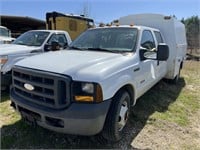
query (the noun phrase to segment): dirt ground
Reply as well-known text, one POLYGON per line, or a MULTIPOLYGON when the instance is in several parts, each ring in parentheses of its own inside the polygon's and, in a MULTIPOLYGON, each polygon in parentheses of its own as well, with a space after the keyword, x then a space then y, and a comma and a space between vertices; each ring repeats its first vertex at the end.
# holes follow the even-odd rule
POLYGON ((161 150, 178 149, 176 150, 187 149, 200 149, 200 111, 198 111, 198 113, 194 116, 191 119, 192 124, 187 127, 182 127, 178 126, 175 124, 163 121, 156 120, 156 124, 159 124, 159 126, 163 126, 163 128, 158 128, 154 125, 146 125, 137 137, 131 142, 131 146, 138 149, 150 149, 157 150, 155 149, 161 150))

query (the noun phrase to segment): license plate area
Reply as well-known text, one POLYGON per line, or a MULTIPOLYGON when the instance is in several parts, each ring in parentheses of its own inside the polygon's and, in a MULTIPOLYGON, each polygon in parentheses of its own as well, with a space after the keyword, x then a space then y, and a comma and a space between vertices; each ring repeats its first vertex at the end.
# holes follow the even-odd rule
POLYGON ((37 125, 37 121, 41 121, 41 117, 40 114, 36 113, 21 107, 19 107, 19 111, 22 117, 23 121, 25 121, 27 124, 35 126, 37 125))
POLYGON ((35 117, 31 114, 29 114, 25 112, 21 111, 21 114, 23 121, 27 123, 28 125, 35 126, 37 125, 36 120, 36 118, 33 118, 35 117))

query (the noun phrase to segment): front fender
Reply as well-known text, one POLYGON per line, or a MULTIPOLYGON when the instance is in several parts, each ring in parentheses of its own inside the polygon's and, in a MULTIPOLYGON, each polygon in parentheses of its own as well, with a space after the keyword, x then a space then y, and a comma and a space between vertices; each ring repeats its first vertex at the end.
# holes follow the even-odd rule
POLYGON ((111 77, 113 78, 108 80, 110 81, 105 81, 103 84, 103 94, 104 100, 106 99, 110 99, 123 87, 127 85, 130 85, 132 87, 134 94, 134 95, 133 99, 135 103, 135 97, 136 93, 134 92, 136 92, 135 87, 136 83, 132 78, 130 75, 117 75, 119 76, 111 77))
POLYGON ((34 55, 37 53, 29 53, 27 54, 20 54, 12 55, 8 55, 8 60, 3 66, 1 70, 1 72, 5 73, 9 71, 11 71, 11 70, 14 65, 14 64, 23 59, 34 55))

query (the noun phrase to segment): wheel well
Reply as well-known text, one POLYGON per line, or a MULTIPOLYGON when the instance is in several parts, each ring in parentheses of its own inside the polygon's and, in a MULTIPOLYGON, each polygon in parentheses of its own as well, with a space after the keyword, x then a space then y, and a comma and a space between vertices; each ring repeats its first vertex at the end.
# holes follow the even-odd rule
POLYGON ((134 92, 134 87, 133 89, 132 85, 126 85, 122 87, 118 90, 118 92, 122 90, 123 90, 127 91, 130 95, 131 96, 131 100, 130 104, 133 105, 134 103, 135 98, 133 97, 135 97, 134 92))

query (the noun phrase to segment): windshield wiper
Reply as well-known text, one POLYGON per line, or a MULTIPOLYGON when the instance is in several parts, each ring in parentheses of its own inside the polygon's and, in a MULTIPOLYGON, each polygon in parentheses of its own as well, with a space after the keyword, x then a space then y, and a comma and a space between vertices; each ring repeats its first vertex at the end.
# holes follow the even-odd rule
POLYGON ((118 51, 111 50, 107 49, 99 48, 87 48, 88 50, 101 51, 114 53, 118 53, 118 51))
MULTIPOLYGON (((96 47, 98 48, 91 48, 93 47, 85 48, 81 48, 73 46, 68 48, 70 49, 83 50, 87 50, 100 51, 114 53, 120 53, 127 52, 127 51, 123 51, 113 50, 102 48, 96 47)), ((128 51, 128 52, 129 52, 130 51, 128 51)))
POLYGON ((70 49, 81 50, 85 50, 83 49, 78 47, 72 46, 70 47, 68 48, 70 49))
POLYGON ((14 43, 12 44, 21 45, 26 45, 28 44, 22 43, 14 43))

